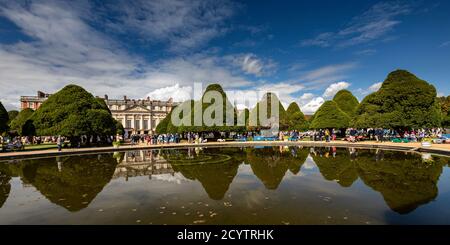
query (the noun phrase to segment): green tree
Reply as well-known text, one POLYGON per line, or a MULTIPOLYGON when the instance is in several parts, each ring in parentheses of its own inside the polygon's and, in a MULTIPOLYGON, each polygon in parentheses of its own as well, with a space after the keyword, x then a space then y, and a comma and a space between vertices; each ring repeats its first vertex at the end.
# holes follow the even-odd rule
POLYGON ((115 120, 116 134, 123 135, 124 135, 125 131, 123 126, 121 122, 117 120, 115 120))
POLYGON ((450 128, 450 96, 445 97, 443 96, 438 98, 439 103, 441 108, 442 116, 442 126, 446 128, 450 128))
POLYGON ((255 107, 250 111, 249 119, 249 123, 254 125, 249 125, 249 130, 259 130, 267 127, 262 123, 260 112, 265 110, 259 108, 262 106, 264 106, 266 110, 266 114, 268 119, 272 118, 278 120, 280 130, 286 130, 289 126, 287 114, 283 106, 277 96, 273 93, 269 92, 264 95, 261 101, 257 103, 255 107), (278 115, 272 112, 272 99, 278 106, 278 115), (256 123, 252 121, 256 119, 256 123))
MULTIPOLYGON (((202 111, 204 116, 207 112, 207 108, 216 103, 215 98, 214 98, 209 102, 207 102, 207 98, 208 92, 217 92, 221 95, 222 101, 222 116, 221 125, 215 125, 209 126, 207 121, 203 121, 202 127, 197 131, 216 132, 229 132, 236 131, 237 116, 237 112, 233 106, 228 99, 226 94, 220 84, 211 84, 207 86, 207 87, 202 97, 202 111)), ((214 111, 211 115, 215 120, 217 118, 214 111)), ((205 119, 205 117, 202 118, 205 119)))
POLYGON ((34 110, 30 108, 26 108, 21 111, 20 112, 11 122, 10 125, 11 130, 12 130, 16 131, 19 135, 24 136, 30 136, 34 134, 32 124, 33 124, 31 119, 30 121, 30 119, 34 112, 34 110))
MULTIPOLYGON (((231 104, 222 88, 219 84, 210 84, 206 89, 200 101, 196 101, 192 100, 184 102, 178 107, 186 109, 187 119, 188 122, 184 123, 180 126, 173 126, 171 119, 172 113, 175 109, 175 107, 172 111, 164 120, 160 122, 161 126, 157 128, 157 132, 179 133, 188 132, 214 132, 212 133, 225 132, 241 131, 246 128, 237 126, 237 112, 233 105, 231 104), (208 111, 211 106, 216 103, 216 98, 214 97, 210 100, 206 97, 209 92, 218 92, 222 99, 222 118, 220 123, 209 125, 209 123, 203 120, 206 119, 202 115, 209 115, 208 111), (200 125, 195 125, 196 123, 195 116, 202 116, 200 119, 200 125), (201 115, 195 115, 195 108, 201 111, 201 115)), ((178 110, 179 114, 174 116, 181 119, 184 119, 183 110, 178 110)), ((216 110, 210 114, 212 119, 219 119, 216 114, 216 110)))
POLYGON ((393 128, 397 129, 406 128, 416 128, 440 126, 442 116, 440 112, 439 105, 436 99, 436 91, 434 86, 418 78, 410 72, 403 70, 397 70, 390 73, 378 91, 367 96, 363 100, 356 110, 356 117, 354 120, 353 125, 360 128, 375 127, 393 128))
POLYGON ((10 110, 12 111, 8 111, 9 121, 8 120, 8 125, 10 125, 11 121, 16 118, 19 113, 19 111, 15 110, 10 110))
POLYGON ((332 101, 327 101, 315 112, 313 120, 310 127, 314 129, 335 128, 347 128, 350 121, 350 117, 344 112, 340 109, 336 102, 332 101))
POLYGON ((112 117, 110 112, 108 111, 110 110, 100 109, 91 109, 87 111, 86 116, 89 126, 88 135, 108 136, 117 134, 116 133, 116 120, 112 117))
POLYGON ((359 103, 356 97, 349 91, 344 89, 345 90, 341 90, 334 96, 333 101, 335 101, 338 105, 340 109, 346 113, 351 117, 353 117, 356 111, 356 109, 359 104, 359 103))
POLYGON ((8 113, 1 102, 0 103, 0 134, 1 134, 8 131, 8 124, 9 118, 8 113))
POLYGON ((91 94, 81 87, 74 85, 68 85, 48 98, 31 117, 35 126, 38 135, 60 135, 69 137, 72 143, 78 142, 81 135, 93 136, 97 136, 116 135, 116 130, 115 123, 109 110, 105 106, 104 102, 102 103, 91 94))
POLYGON ((169 120, 169 115, 164 118, 164 119, 160 121, 156 127, 155 131, 157 132, 155 133, 162 134, 167 133, 167 128, 170 118, 169 120))
POLYGON ((288 107, 286 111, 288 120, 288 129, 291 130, 299 130, 299 131, 308 129, 308 123, 304 115, 301 111, 297 103, 296 102, 292 102, 288 107))

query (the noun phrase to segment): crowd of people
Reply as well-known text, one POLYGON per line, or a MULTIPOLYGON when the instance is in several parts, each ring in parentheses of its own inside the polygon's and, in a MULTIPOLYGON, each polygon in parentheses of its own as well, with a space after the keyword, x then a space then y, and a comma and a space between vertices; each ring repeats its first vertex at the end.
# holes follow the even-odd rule
POLYGON ((163 144, 176 143, 180 143, 183 138, 189 143, 206 143, 211 136, 205 133, 193 133, 190 132, 182 134, 177 133, 173 134, 159 134, 155 133, 151 134, 132 134, 129 138, 132 145, 141 144, 152 145, 163 144))
POLYGON ((0 144, 2 147, 2 151, 4 147, 6 151, 7 150, 24 150, 26 145, 30 145, 51 144, 56 144, 60 151, 63 146, 66 139, 67 138, 60 136, 22 136, 8 137, 0 136, 0 144))
POLYGON ((401 139, 406 140, 409 142, 420 142, 426 138, 440 138, 445 132, 443 128, 420 129, 404 130, 400 130, 377 128, 359 129, 353 128, 349 128, 344 131, 337 129, 325 129, 311 130, 303 132, 299 132, 295 130, 291 131, 281 131, 278 136, 279 141, 280 140, 286 139, 286 135, 291 140, 298 140, 303 139, 306 137, 313 141, 324 141, 329 142, 338 138, 352 142, 367 140, 381 142, 392 141, 396 139, 401 139))
MULTIPOLYGON (((400 139, 404 142, 420 142, 427 138, 440 138, 445 132, 442 128, 399 130, 376 128, 361 129, 349 128, 344 131, 339 129, 324 129, 304 131, 299 131, 295 130, 289 131, 280 131, 278 135, 273 137, 273 140, 288 141, 296 141, 306 139, 313 141, 324 141, 328 142, 340 139, 354 142, 366 140, 370 140, 378 142, 393 141, 400 139)), ((258 132, 242 132, 240 133, 199 133, 187 132, 189 133, 159 134, 155 133, 149 134, 133 134, 127 139, 120 135, 106 137, 94 136, 81 136, 77 145, 70 147, 80 147, 83 145, 98 145, 99 143, 109 145, 115 141, 128 141, 133 145, 141 144, 150 145, 178 143, 182 140, 188 143, 205 143, 212 140, 216 141, 237 140, 243 139, 250 140, 254 137, 258 136, 258 132)), ((15 150, 23 149, 27 145, 36 145, 48 143, 57 145, 60 150, 66 145, 67 138, 59 136, 27 136, 5 137, 0 136, 0 142, 3 149, 7 148, 15 150)))

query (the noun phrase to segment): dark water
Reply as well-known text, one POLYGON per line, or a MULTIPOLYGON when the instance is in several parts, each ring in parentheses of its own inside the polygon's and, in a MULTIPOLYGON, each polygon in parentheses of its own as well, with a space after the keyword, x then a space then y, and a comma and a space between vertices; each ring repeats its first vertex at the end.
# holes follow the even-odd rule
POLYGON ((410 153, 389 151, 334 148, 271 147, 267 148, 203 148, 139 151, 109 154, 63 157, 7 162, 0 162, 0 224, 450 224, 450 183, 449 158, 410 153))

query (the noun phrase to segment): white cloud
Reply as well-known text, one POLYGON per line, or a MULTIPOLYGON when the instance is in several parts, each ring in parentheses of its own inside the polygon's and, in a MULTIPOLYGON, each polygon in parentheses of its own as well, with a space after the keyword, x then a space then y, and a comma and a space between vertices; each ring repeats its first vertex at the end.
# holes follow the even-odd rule
POLYGON ((308 101, 309 101, 314 98, 314 94, 310 93, 306 93, 301 96, 300 97, 300 102, 301 104, 305 104, 307 103, 302 103, 308 101))
POLYGON ((350 63, 338 64, 330 65, 318 68, 307 72, 301 76, 301 80, 305 81, 304 85, 308 88, 312 89, 320 87, 325 84, 335 82, 347 78, 346 72, 356 67, 357 63, 351 62, 350 63))
POLYGON ((363 56, 369 56, 375 54, 377 51, 374 49, 365 49, 363 50, 362 50, 355 52, 355 54, 363 56))
POLYGON ((64 3, 56 1, 38 2, 28 2, 24 4, 17 4, 12 1, 0 4, 0 16, 7 18, 17 25, 25 35, 32 37, 31 41, 0 45, 0 87, 2 87, 2 103, 8 105, 9 109, 18 108, 20 95, 33 95, 38 90, 53 93, 69 83, 74 83, 82 86, 95 95, 102 95, 106 93, 112 98, 126 95, 138 98, 152 90, 177 84, 181 87, 197 82, 207 83, 220 82, 226 87, 249 86, 252 82, 232 73, 231 69, 223 66, 223 59, 213 54, 206 52, 186 57, 178 57, 149 62, 127 52, 116 42, 90 26, 84 18, 86 6, 68 6, 64 3))
POLYGON ((350 84, 344 81, 341 82, 335 83, 334 83, 329 86, 325 91, 323 94, 323 97, 327 98, 331 98, 332 97, 339 91, 343 89, 349 88, 350 84))
POLYGON ((231 90, 226 90, 227 96, 230 102, 235 105, 241 110, 244 108, 253 108, 256 104, 267 92, 271 92, 277 95, 281 102, 285 108, 292 102, 297 99, 292 95, 302 90, 304 87, 303 85, 290 82, 280 82, 282 83, 270 84, 265 84, 254 88, 254 90, 248 90, 238 89, 230 91, 231 90))
POLYGON ((236 4, 226 0, 194 0, 190 1, 180 0, 155 0, 149 1, 145 0, 129 1, 123 0, 109 7, 119 16, 113 20, 107 23, 106 26, 120 32, 137 34, 146 41, 168 44, 171 51, 187 51, 191 49, 200 47, 216 37, 221 35, 228 31, 224 23, 228 18, 234 15, 236 4))
POLYGON ((178 84, 157 89, 147 94, 147 96, 151 98, 149 99, 164 100, 169 100, 171 97, 174 101, 178 102, 181 102, 186 101, 192 98, 192 87, 190 86, 181 86, 177 83, 178 84))
POLYGON ((309 115, 314 114, 317 110, 325 101, 322 97, 316 97, 311 100, 306 104, 302 106, 301 107, 302 112, 307 115, 309 115))
POLYGON ((257 59, 249 55, 248 55, 246 56, 245 56, 242 62, 242 70, 249 74, 260 75, 262 72, 262 66, 261 62, 257 59))
POLYGON ((374 92, 378 91, 381 87, 382 86, 382 82, 377 82, 379 83, 375 83, 371 85, 368 89, 370 92, 374 92))
POLYGON ((336 32, 327 32, 319 34, 314 38, 301 41, 300 46, 307 46, 330 47, 330 46, 345 47, 372 42, 386 37, 386 35, 393 31, 395 27, 402 22, 397 19, 401 16, 406 15, 412 12, 413 8, 412 6, 395 1, 390 2, 381 2, 377 3, 361 15, 354 17, 345 28, 336 32))
POLYGON ((270 59, 265 59, 257 57, 255 54, 250 53, 248 54, 244 54, 228 55, 223 58, 225 62, 228 62, 234 67, 240 68, 244 73, 254 75, 258 77, 265 75, 269 75, 273 73, 278 65, 270 59))
POLYGON ((279 96, 289 95, 290 94, 295 93, 305 88, 304 87, 304 86, 300 84, 295 84, 291 82, 281 82, 283 83, 271 84, 267 84, 260 87, 259 86, 259 90, 270 92, 274 92, 278 94, 279 94, 279 96))
POLYGON ((260 91, 272 92, 276 94, 279 97, 280 101, 286 109, 288 105, 292 102, 296 100, 293 95, 294 94, 304 89, 304 86, 301 84, 295 84, 297 83, 290 81, 286 81, 288 82, 284 82, 275 84, 270 84, 264 85, 259 88, 260 91))
POLYGON ((331 43, 333 39, 335 34, 331 32, 325 32, 327 33, 322 33, 320 34, 316 37, 312 39, 309 39, 301 41, 300 45, 304 47, 313 46, 323 47, 327 47, 331 46, 331 43))

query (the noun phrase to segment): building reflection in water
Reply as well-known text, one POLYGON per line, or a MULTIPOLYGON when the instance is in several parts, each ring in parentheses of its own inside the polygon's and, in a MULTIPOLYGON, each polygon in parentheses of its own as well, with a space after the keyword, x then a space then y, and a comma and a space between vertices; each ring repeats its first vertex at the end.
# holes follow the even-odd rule
POLYGON ((379 149, 369 150, 365 149, 328 147, 321 148, 281 147, 238 148, 234 147, 214 148, 199 148, 131 151, 108 154, 62 157, 17 161, 12 164, 0 163, 0 208, 4 205, 11 191, 11 177, 20 177, 23 186, 32 186, 50 201, 73 212, 78 211, 88 206, 92 201, 112 179, 146 176, 151 180, 152 176, 168 174, 173 176, 177 173, 187 179, 200 182, 209 199, 222 200, 238 172, 240 164, 247 164, 266 189, 277 190, 289 170, 294 175, 298 175, 307 158, 313 161, 324 180, 336 182, 340 187, 347 188, 353 185, 358 179, 367 186, 381 194, 389 209, 401 214, 410 213, 419 206, 428 203, 436 198, 438 194, 437 184, 444 166, 448 165, 448 158, 438 158, 425 154, 421 155, 405 152, 386 151, 379 149))
MULTIPOLYGON (((131 177, 144 176, 148 176, 150 180, 153 175, 167 174, 174 175, 174 171, 172 167, 161 155, 158 150, 140 150, 136 151, 128 151, 124 153, 118 153, 124 155, 123 160, 119 161, 119 162, 115 169, 113 176, 114 179, 122 177, 127 180, 131 177)), ((116 158, 121 156, 117 156, 116 152, 116 158)))

